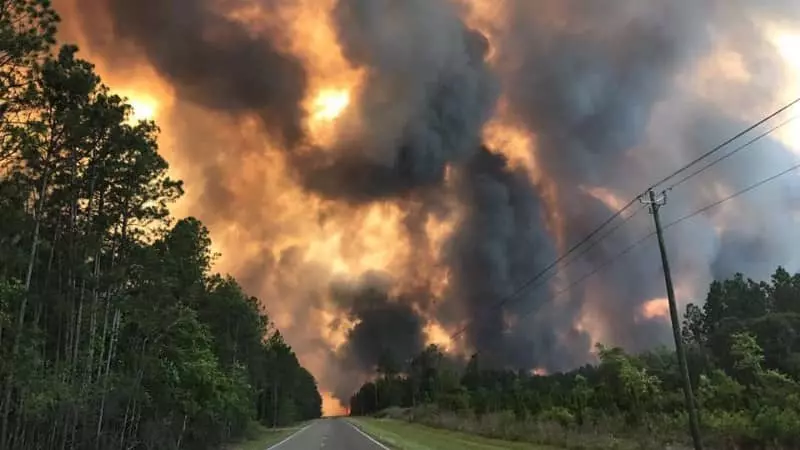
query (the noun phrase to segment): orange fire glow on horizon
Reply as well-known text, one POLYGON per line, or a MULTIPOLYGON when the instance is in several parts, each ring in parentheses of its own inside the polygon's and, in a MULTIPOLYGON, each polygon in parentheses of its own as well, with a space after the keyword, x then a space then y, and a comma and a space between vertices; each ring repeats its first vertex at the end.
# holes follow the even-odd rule
POLYGON ((321 393, 322 397, 322 408, 324 417, 339 417, 348 415, 349 411, 340 401, 333 397, 331 393, 327 391, 324 391, 321 393))

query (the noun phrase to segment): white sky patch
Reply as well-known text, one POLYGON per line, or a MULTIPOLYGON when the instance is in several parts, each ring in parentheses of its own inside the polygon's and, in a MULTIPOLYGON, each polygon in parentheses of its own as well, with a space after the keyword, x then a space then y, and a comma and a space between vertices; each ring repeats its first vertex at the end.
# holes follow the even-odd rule
MULTIPOLYGON (((786 70, 790 73, 788 79, 792 81, 783 88, 780 97, 782 101, 787 102, 800 97, 800 31, 794 30, 791 31, 777 28, 768 28, 767 35, 782 57, 786 65, 786 70)), ((800 155, 800 120, 795 120, 777 134, 780 139, 796 153, 800 155)), ((786 118, 800 115, 800 108, 795 107, 788 112, 786 118)))

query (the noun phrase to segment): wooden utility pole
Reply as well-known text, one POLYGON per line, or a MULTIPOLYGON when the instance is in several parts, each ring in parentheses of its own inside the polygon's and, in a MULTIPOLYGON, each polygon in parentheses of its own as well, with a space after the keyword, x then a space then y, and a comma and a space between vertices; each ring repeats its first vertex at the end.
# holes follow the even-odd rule
POLYGON ((643 203, 648 204, 654 219, 664 273, 671 320, 677 355, 683 380, 686 406, 688 412, 690 429, 695 450, 703 450, 700 434, 698 416, 690 379, 686 357, 683 347, 678 312, 668 259, 663 234, 659 213, 660 208, 667 203, 666 191, 657 198, 652 188, 648 193, 648 199, 642 199, 643 203))

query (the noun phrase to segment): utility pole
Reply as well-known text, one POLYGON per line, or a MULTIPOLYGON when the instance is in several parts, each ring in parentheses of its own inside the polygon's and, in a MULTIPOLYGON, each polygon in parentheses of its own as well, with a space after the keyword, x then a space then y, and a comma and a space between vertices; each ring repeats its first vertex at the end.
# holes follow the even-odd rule
POLYGON ((662 262, 666 286, 671 320, 677 355, 683 380, 686 406, 688 412, 690 428, 695 450, 703 450, 700 434, 698 417, 688 369, 686 357, 683 346, 677 306, 663 234, 659 213, 660 208, 666 204, 667 198, 666 191, 657 198, 652 188, 648 192, 648 199, 640 199, 642 203, 650 205, 650 209, 654 219, 662 262))

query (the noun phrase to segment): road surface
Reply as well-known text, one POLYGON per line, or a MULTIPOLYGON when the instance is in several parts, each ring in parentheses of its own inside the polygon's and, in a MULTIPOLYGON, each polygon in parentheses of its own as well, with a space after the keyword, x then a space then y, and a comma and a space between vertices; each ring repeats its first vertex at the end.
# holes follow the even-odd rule
POLYGON ((317 450, 321 449, 328 450, 390 450, 356 428, 344 419, 323 419, 314 422, 289 437, 284 441, 270 447, 266 450, 317 450))

